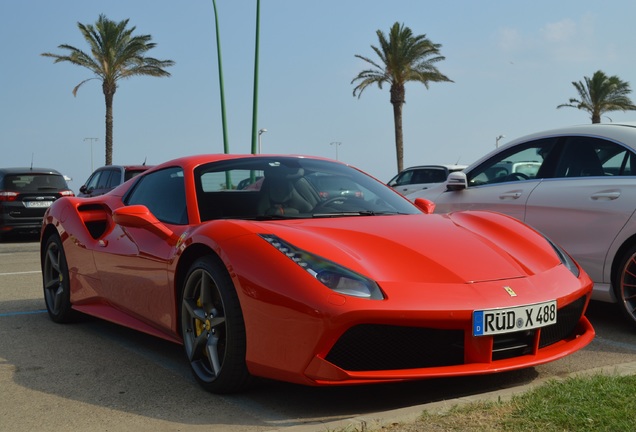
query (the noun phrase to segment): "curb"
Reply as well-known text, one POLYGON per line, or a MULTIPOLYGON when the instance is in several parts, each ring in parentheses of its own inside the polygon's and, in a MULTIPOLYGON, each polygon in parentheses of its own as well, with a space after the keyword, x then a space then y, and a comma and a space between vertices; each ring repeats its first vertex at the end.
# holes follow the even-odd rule
POLYGON ((443 413, 458 405, 463 405, 479 401, 508 401, 515 395, 524 393, 548 381, 561 380, 571 377, 586 376, 600 374, 617 375, 621 376, 630 375, 636 375, 636 361, 622 364, 594 368, 569 374, 565 376, 540 379, 524 385, 453 399, 435 402, 387 411, 367 414, 337 421, 306 424, 269 430, 265 432, 335 432, 339 431, 348 432, 359 432, 379 430, 383 427, 399 423, 411 423, 416 421, 424 411, 435 413, 443 413))

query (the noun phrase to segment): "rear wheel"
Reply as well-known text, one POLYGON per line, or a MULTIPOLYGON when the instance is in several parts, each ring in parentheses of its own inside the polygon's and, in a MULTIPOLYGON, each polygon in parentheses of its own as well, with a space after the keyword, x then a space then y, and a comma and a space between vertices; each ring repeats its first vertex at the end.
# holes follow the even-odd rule
POLYGON ((636 325, 636 247, 631 247, 626 253, 623 258, 617 271, 616 283, 614 287, 616 296, 620 307, 631 323, 636 325))
POLYGON ((193 263, 189 270, 182 290, 181 311, 181 328, 185 351, 195 378, 206 390, 216 393, 228 393, 240 391, 249 384, 250 376, 246 366, 246 338, 244 322, 237 294, 225 267, 219 262, 208 256, 200 258, 193 263))
POLYGON ((42 272, 44 296, 48 313, 50 317, 54 322, 63 323, 73 321, 75 314, 71 307, 70 296, 70 282, 67 263, 61 240, 59 236, 55 234, 50 236, 46 242, 42 259, 42 272))

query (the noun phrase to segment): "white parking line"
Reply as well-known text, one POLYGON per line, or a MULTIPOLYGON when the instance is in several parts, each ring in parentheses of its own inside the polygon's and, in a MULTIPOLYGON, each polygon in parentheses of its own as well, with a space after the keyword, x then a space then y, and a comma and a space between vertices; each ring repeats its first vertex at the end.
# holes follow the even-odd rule
POLYGON ((14 272, 0 273, 0 276, 16 275, 27 274, 32 274, 41 273, 40 269, 36 271, 32 271, 18 272, 14 272))
POLYGON ((42 309, 40 310, 22 311, 8 312, 4 313, 0 313, 0 318, 7 317, 9 317, 21 315, 38 314, 47 312, 47 310, 46 309, 42 309))

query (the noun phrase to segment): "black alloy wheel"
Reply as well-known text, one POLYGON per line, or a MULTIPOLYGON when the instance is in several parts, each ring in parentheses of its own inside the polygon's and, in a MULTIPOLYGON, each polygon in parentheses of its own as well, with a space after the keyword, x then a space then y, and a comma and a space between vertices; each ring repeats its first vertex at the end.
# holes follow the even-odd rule
POLYGON ((42 260, 42 273, 44 297, 48 313, 50 317, 54 322, 61 323, 71 322, 75 319, 75 314, 72 308, 70 298, 70 282, 67 263, 64 251, 60 237, 56 233, 47 239, 42 260))
POLYGON ((619 305, 623 312, 632 324, 636 325, 636 247, 632 247, 624 256, 618 269, 615 287, 615 292, 619 305))
POLYGON ((206 256, 195 261, 189 269, 182 291, 181 310, 181 329, 185 351, 195 378, 206 390, 216 393, 233 393, 244 389, 249 384, 250 376, 246 364, 246 336, 243 318, 237 294, 228 272, 220 261, 210 256, 206 256))

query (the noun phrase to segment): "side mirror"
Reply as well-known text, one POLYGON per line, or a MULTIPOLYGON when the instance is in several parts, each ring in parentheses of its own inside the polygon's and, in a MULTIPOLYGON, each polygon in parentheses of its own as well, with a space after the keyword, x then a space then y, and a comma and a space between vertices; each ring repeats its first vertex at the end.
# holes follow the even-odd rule
POLYGON ((131 205, 122 207, 115 210, 112 215, 114 222, 122 227, 131 228, 138 228, 145 229, 155 234, 164 240, 168 240, 172 243, 176 244, 177 236, 166 226, 154 216, 146 206, 142 205, 131 205))
POLYGON ((466 189, 468 186, 467 175, 463 172, 451 172, 448 176, 446 183, 447 190, 452 191, 456 191, 466 189))
POLYGON ((435 208, 435 204, 433 201, 423 198, 416 198, 414 202, 415 205, 426 214, 430 214, 434 213, 435 208))
POLYGON ((85 194, 86 192, 87 194, 87 190, 86 185, 82 185, 79 190, 80 192, 85 194))

